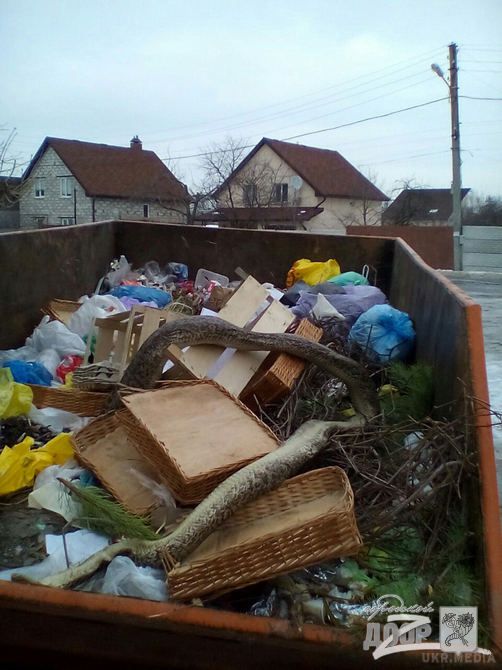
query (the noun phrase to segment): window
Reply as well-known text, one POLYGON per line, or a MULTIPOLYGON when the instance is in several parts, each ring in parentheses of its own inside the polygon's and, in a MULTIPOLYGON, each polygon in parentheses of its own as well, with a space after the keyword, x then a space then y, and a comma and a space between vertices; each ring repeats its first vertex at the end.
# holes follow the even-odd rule
POLYGON ((276 203, 288 203, 288 183, 276 183, 273 188, 272 201, 276 203))
POLYGON ((244 185, 243 190, 243 197, 245 205, 250 206, 254 206, 258 204, 258 199, 257 188, 256 184, 249 183, 244 185))
POLYGON ((74 223, 74 218, 72 217, 59 217, 59 225, 64 226, 73 225, 74 223))
POLYGON ((60 196, 66 198, 72 196, 72 177, 60 177, 60 196))
POLYGON ((149 218, 149 206, 148 204, 144 204, 143 207, 143 217, 145 218, 149 218))
POLYGON ((38 217, 33 217, 33 225, 36 227, 40 228, 46 226, 47 226, 48 221, 48 217, 46 216, 36 216, 38 217))
POLYGON ((45 197, 45 178, 40 177, 35 179, 35 198, 41 198, 45 197))

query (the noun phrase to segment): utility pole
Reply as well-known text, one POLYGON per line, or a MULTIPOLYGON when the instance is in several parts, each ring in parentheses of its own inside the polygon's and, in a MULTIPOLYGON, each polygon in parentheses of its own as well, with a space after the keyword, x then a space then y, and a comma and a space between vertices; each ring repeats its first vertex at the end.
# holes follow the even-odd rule
POLYGON ((454 265, 454 270, 462 270, 463 265, 462 258, 462 236, 461 187, 461 166, 460 143, 460 130, 458 100, 458 77, 457 54, 457 46, 454 42, 449 45, 449 70, 450 74, 449 81, 450 104, 451 110, 451 139, 452 161, 452 213, 451 217, 453 225, 454 265))

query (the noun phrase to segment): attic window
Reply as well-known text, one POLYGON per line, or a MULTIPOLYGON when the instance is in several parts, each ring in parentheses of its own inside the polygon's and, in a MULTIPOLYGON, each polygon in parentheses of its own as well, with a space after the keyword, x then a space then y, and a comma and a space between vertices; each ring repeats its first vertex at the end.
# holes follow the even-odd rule
POLYGON ((145 218, 149 218, 149 206, 148 204, 144 204, 143 207, 143 217, 145 218))
POLYGON ((35 180, 35 198, 44 198, 45 196, 45 178, 40 177, 35 180))
POLYGON ((288 202, 288 183, 276 183, 273 188, 272 201, 276 203, 284 203, 288 202))
POLYGON ((432 214, 436 214, 440 211, 439 210, 438 208, 432 208, 434 209, 429 209, 429 214, 434 215, 432 214))
POLYGON ((60 196, 66 198, 72 197, 72 178, 65 176, 60 178, 60 196))
POLYGON ((253 206, 257 205, 258 201, 258 197, 257 188, 256 184, 249 183, 244 185, 243 190, 243 197, 245 205, 249 206, 253 206))

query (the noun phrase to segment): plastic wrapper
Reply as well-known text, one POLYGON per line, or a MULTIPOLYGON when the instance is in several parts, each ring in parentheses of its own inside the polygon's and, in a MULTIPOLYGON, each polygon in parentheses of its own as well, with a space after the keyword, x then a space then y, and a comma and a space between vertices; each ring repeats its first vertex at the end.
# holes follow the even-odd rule
POLYGON ((71 331, 62 323, 56 320, 50 321, 48 316, 44 316, 39 325, 35 329, 31 337, 27 338, 26 345, 34 348, 39 352, 49 349, 54 349, 61 357, 73 354, 83 356, 85 352, 85 344, 82 338, 77 334, 71 331))
POLYGON ((370 360, 381 363, 387 363, 394 360, 405 360, 413 349, 415 341, 415 333, 412 322, 408 315, 388 305, 376 305, 363 314, 359 318, 354 324, 349 334, 349 341, 357 344, 363 350, 370 360))
POLYGON ((186 264, 177 262, 170 262, 166 265, 165 269, 168 274, 176 276, 176 281, 184 281, 188 279, 188 267, 186 264))
POLYGON ((83 363, 83 358, 79 356, 71 355, 73 356, 65 356, 61 362, 56 369, 56 376, 62 383, 66 383, 66 376, 74 371, 78 367, 83 363))

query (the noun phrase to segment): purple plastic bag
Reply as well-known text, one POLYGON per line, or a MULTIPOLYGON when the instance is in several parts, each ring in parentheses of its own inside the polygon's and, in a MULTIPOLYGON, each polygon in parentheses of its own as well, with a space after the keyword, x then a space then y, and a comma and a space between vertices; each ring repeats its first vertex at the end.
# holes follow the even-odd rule
MULTIPOLYGON (((350 329, 360 315, 375 305, 387 303, 387 299, 384 293, 376 287, 370 286, 360 286, 348 285, 343 287, 344 292, 331 295, 325 295, 326 300, 338 310, 346 318, 345 325, 350 329)), ((302 293, 296 306, 292 308, 292 312, 299 318, 306 318, 310 313, 317 300, 317 295, 306 293, 302 293)))

